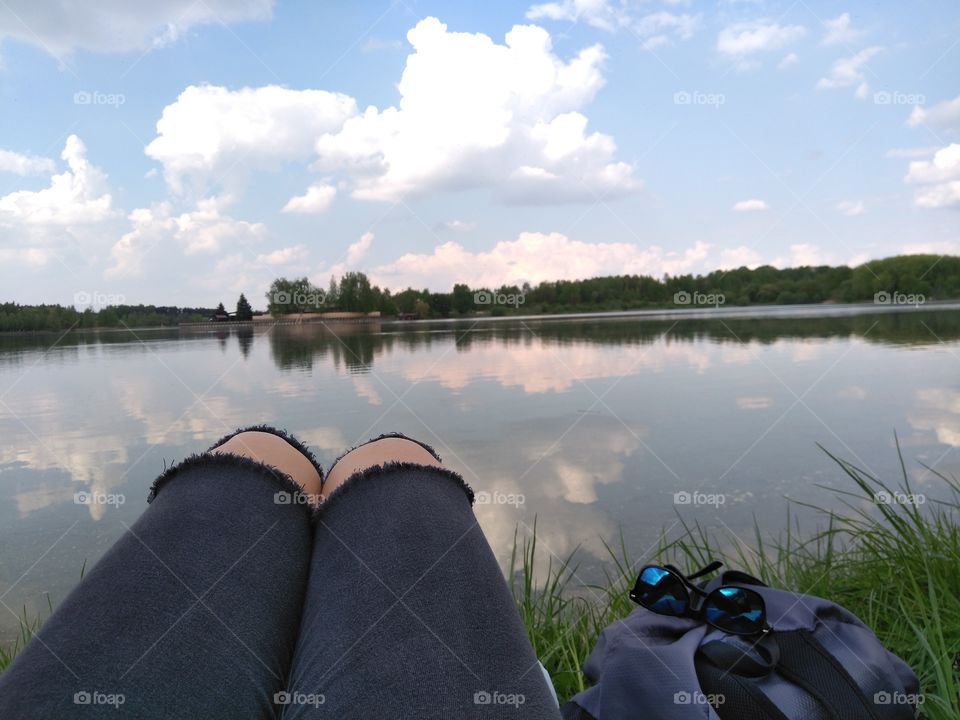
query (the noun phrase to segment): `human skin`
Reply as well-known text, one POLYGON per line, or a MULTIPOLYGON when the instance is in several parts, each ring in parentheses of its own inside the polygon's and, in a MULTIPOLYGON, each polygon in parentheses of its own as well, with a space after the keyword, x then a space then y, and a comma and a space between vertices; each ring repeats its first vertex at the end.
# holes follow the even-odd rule
POLYGON ((441 463, 419 444, 407 439, 390 437, 368 443, 351 451, 338 460, 329 472, 323 486, 323 496, 327 497, 352 475, 369 468, 395 462, 412 463, 429 466, 440 467, 441 463))
POLYGON ((282 438, 271 433, 256 431, 245 431, 234 436, 210 452, 217 454, 230 454, 248 458, 275 468, 288 475, 299 485, 312 502, 317 502, 322 493, 322 483, 320 475, 308 459, 304 455, 282 438))
POLYGON ((351 476, 366 469, 394 462, 406 462, 429 466, 440 467, 441 463, 419 444, 413 441, 401 438, 385 438, 368 443, 351 451, 338 460, 323 481, 309 460, 288 442, 274 434, 258 431, 246 431, 236 435, 212 451, 217 454, 231 454, 249 458, 275 468, 288 475, 300 485, 312 504, 319 504, 351 476))

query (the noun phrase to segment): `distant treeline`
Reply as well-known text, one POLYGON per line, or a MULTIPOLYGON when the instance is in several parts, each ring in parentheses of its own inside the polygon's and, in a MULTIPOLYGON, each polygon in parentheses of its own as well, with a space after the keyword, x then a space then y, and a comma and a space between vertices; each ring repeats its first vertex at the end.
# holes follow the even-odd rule
MULTIPOLYGON (((276 278, 266 296, 268 310, 272 315, 339 310, 361 312, 378 311, 385 316, 402 315, 423 318, 465 316, 480 313, 499 315, 614 311, 661 307, 872 302, 906 304, 960 298, 960 256, 906 255, 871 261, 855 268, 822 266, 779 269, 769 266, 713 272, 702 276, 687 275, 655 277, 636 275, 611 276, 572 281, 548 281, 535 285, 506 285, 496 288, 474 288, 457 283, 449 293, 409 288, 395 293, 372 284, 364 273, 348 272, 338 280, 332 277, 326 288, 313 285, 307 278, 276 278)), ((121 305, 93 311, 53 305, 31 306, 0 303, 0 331, 109 327, 152 327, 209 319, 218 312, 213 309, 121 305)), ((251 307, 242 295, 235 318, 247 317, 251 307)))
POLYGON ((305 278, 275 280, 267 297, 270 314, 335 310, 378 311, 385 315, 407 314, 419 317, 446 317, 484 312, 496 315, 628 310, 658 307, 785 304, 874 302, 896 304, 960 298, 960 256, 908 255, 872 261, 856 267, 806 267, 779 269, 769 266, 713 272, 702 276, 690 275, 655 277, 634 275, 602 277, 583 280, 542 282, 535 286, 504 285, 497 288, 473 288, 457 283, 451 292, 434 292, 409 288, 395 294, 371 284, 363 273, 347 273, 339 282, 332 277, 326 290, 313 285, 305 278))
POLYGON ((174 326, 181 322, 207 320, 215 310, 200 308, 186 308, 146 305, 116 305, 97 310, 87 308, 83 310, 57 305, 22 305, 15 303, 0 303, 0 331, 53 331, 74 328, 92 329, 121 327, 125 325, 132 328, 174 326))

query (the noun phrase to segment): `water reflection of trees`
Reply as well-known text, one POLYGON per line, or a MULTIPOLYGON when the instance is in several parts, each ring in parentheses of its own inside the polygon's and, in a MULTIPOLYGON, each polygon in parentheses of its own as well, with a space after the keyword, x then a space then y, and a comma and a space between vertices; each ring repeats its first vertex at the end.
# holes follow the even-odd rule
POLYGON ((530 346, 539 343, 616 345, 649 345, 663 338, 669 342, 708 342, 737 344, 747 342, 770 344, 783 339, 830 339, 859 338, 871 343, 898 345, 928 345, 960 339, 960 313, 953 310, 807 318, 744 318, 664 320, 612 319, 568 319, 557 321, 530 320, 489 323, 418 324, 404 327, 383 325, 383 332, 376 333, 359 326, 348 329, 321 329, 311 325, 294 328, 277 327, 269 335, 274 362, 282 369, 311 367, 315 361, 330 358, 336 367, 345 367, 349 370, 368 369, 378 357, 397 348, 410 352, 429 351, 435 344, 447 348, 452 341, 457 352, 468 352, 474 345, 496 343, 508 348, 530 346))
POLYGON ((315 362, 330 360, 336 368, 344 367, 351 371, 367 369, 372 366, 376 356, 389 351, 393 344, 393 336, 379 334, 380 327, 379 323, 371 325, 351 325, 329 326, 317 325, 277 326, 269 332, 269 338, 272 358, 280 370, 299 369, 310 369, 315 362))
POLYGON ((254 332, 252 328, 248 327, 237 328, 236 333, 240 350, 244 358, 247 359, 252 348, 254 337, 254 332))
POLYGON ((447 348, 452 341, 457 352, 467 352, 476 344, 498 343, 506 348, 530 346, 542 342, 564 344, 649 345, 664 337, 667 342, 760 343, 768 344, 787 339, 830 339, 859 338, 870 343, 900 345, 931 345, 960 339, 960 311, 954 310, 924 311, 812 317, 766 317, 705 319, 591 318, 538 319, 479 322, 468 320, 451 323, 386 324, 325 326, 321 325, 278 326, 270 328, 226 327, 210 331, 128 331, 71 333, 60 339, 51 334, 0 335, 0 366, 18 365, 38 352, 49 352, 75 359, 92 345, 123 346, 123 352, 150 352, 145 345, 156 341, 175 340, 181 342, 216 341, 225 352, 229 350, 231 338, 235 336, 241 353, 247 359, 254 344, 267 338, 274 363, 280 370, 309 369, 317 362, 330 362, 351 372, 368 370, 379 356, 399 348, 409 352, 429 351, 435 346, 447 348))

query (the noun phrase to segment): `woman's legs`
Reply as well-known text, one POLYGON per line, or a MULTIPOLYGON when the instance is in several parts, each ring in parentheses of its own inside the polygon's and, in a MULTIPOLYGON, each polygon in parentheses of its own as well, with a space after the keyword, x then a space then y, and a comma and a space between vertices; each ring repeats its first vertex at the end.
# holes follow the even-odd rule
POLYGON ((85 577, 8 669, 0 675, 0 718, 124 717, 149 718, 272 718, 277 712, 273 696, 283 688, 294 647, 308 570, 312 536, 310 510, 297 484, 317 493, 320 475, 297 449, 268 431, 235 435, 216 451, 191 458, 159 478, 150 507, 85 577))
POLYGON ((327 498, 317 524, 305 607, 287 694, 284 720, 312 717, 359 718, 560 718, 529 643, 502 574, 470 507, 472 495, 461 479, 415 442, 393 438, 369 444, 343 457, 331 471, 323 492, 327 498), (331 488, 351 475, 346 485, 331 488))

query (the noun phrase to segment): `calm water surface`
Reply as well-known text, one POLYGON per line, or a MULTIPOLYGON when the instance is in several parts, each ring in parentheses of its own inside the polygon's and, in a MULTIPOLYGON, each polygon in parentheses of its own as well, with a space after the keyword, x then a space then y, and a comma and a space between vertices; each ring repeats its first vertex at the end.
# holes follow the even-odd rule
POLYGON ((595 578, 606 541, 617 540, 620 529, 638 559, 665 532, 668 539, 679 535, 678 512, 686 519, 749 541, 754 515, 771 535, 785 528, 789 498, 826 505, 838 502, 826 487, 850 487, 816 443, 888 480, 899 473, 893 434, 897 432, 918 491, 936 497, 938 485, 917 461, 960 476, 960 308, 875 314, 809 310, 810 317, 784 317, 770 310, 745 318, 604 318, 338 327, 334 333, 317 326, 199 332, 148 331, 0 338, 0 640, 14 637, 17 610, 43 614, 48 593, 55 605, 142 510, 151 480, 165 467, 242 424, 269 422, 286 427, 311 445, 327 464, 344 449, 375 434, 398 429, 430 443, 489 501, 476 511, 497 555, 506 565, 516 528, 527 534, 536 516, 543 551, 562 558, 580 544, 584 580, 595 578), (74 501, 80 491, 114 496, 117 505, 86 505, 74 501), (702 504, 683 504, 685 492, 702 504))

